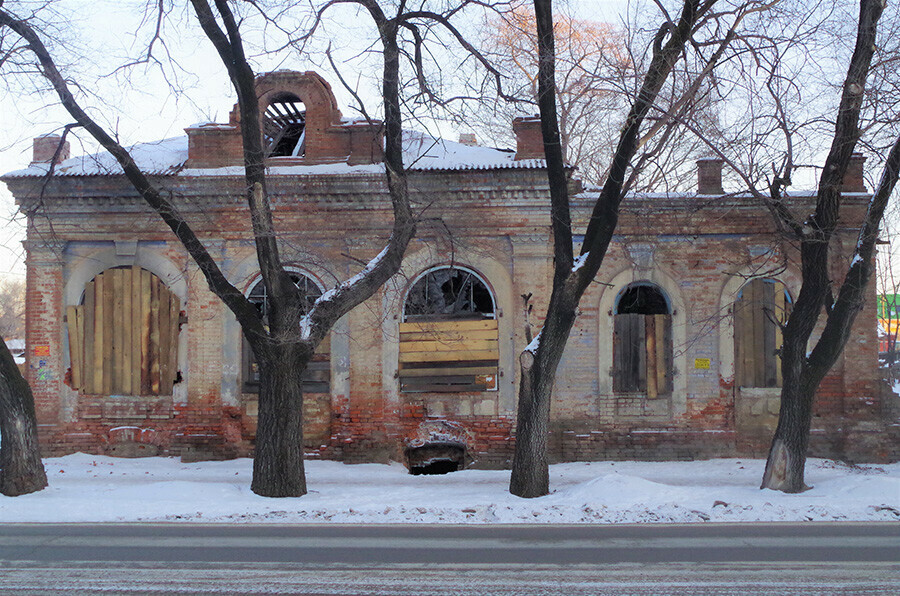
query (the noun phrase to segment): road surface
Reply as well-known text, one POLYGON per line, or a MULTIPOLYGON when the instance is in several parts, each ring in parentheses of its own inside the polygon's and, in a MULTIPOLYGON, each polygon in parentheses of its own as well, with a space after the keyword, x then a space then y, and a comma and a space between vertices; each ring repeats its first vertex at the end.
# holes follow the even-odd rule
POLYGON ((0 594, 317 594, 339 595, 423 594, 428 596, 542 594, 726 595, 900 594, 900 524, 724 524, 600 526, 291 525, 207 525, 192 524, 0 525, 0 594))

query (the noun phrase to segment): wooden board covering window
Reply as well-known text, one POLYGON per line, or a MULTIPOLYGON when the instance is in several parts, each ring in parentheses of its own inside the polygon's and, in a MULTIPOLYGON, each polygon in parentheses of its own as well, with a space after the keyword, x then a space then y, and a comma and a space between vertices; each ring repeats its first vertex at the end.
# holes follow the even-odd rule
POLYGON ((496 319, 454 320, 404 322, 400 324, 399 371, 401 392, 452 392, 496 390, 498 385, 498 362, 499 354, 498 327, 496 319))
POLYGON ((756 279, 745 285, 734 307, 735 371, 738 385, 744 387, 781 387, 781 369, 778 355, 782 342, 782 334, 780 326, 776 321, 781 322, 785 320, 789 304, 786 299, 785 288, 781 282, 768 279, 756 279))
POLYGON ((671 394, 672 357, 671 315, 618 314, 614 318, 613 365, 613 391, 619 393, 645 393, 648 399, 653 399, 671 394))
MULTIPOLYGON (((330 337, 329 333, 317 347, 312 358, 302 376, 302 393, 330 393, 330 337)), ((249 344, 244 337, 243 342, 243 378, 244 391, 248 393, 258 393, 260 380, 259 375, 259 368, 249 344)))
POLYGON ((177 375, 177 352, 180 311, 180 299, 168 289, 158 277, 146 270, 135 266, 108 270, 98 275, 86 285, 82 305, 67 307, 67 318, 71 371, 71 387, 86 394, 113 395, 170 395, 177 375))

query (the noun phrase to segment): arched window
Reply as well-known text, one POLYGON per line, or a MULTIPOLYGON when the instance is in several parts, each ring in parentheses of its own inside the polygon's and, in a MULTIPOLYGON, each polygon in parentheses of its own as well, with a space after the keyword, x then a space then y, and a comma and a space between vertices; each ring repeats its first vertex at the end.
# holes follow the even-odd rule
POLYGON ((171 395, 178 376, 177 355, 181 307, 179 298, 154 274, 137 266, 111 268, 99 274, 86 284, 81 306, 68 306, 67 313, 71 370, 70 387, 86 394, 109 395, 171 395))
POLYGON ((644 393, 648 399, 669 395, 672 390, 672 356, 671 310, 668 301, 659 287, 647 282, 639 282, 627 286, 618 297, 615 307, 613 349, 613 390, 618 393, 644 393))
POLYGON ((738 386, 745 387, 781 387, 782 381, 780 362, 778 356, 782 343, 781 325, 785 322, 790 311, 791 299, 784 285, 776 279, 759 278, 753 280, 742 287, 734 304, 735 373, 738 386))
POLYGON ((498 373, 498 329, 493 298, 486 284, 472 271, 457 267, 444 267, 427 272, 415 281, 408 292, 404 305, 404 318, 400 325, 399 370, 401 392, 452 392, 496 390, 498 373))
POLYGON ((305 152, 306 126, 306 112, 303 102, 294 94, 285 92, 275 96, 264 112, 262 124, 267 157, 302 157, 305 152))
MULTIPOLYGON (((303 384, 302 389, 304 393, 326 393, 330 391, 330 336, 327 336, 318 346, 312 360, 308 364, 303 376, 303 384)), ((259 392, 259 369, 248 342, 244 338, 243 345, 243 369, 244 391, 250 393, 259 392)), ((322 293, 321 287, 309 277, 299 272, 290 272, 290 277, 300 291, 303 300, 302 309, 304 314, 311 308, 315 301, 322 293)), ((260 279, 249 292, 248 299, 257 307, 265 323, 269 307, 269 301, 265 284, 260 279)))

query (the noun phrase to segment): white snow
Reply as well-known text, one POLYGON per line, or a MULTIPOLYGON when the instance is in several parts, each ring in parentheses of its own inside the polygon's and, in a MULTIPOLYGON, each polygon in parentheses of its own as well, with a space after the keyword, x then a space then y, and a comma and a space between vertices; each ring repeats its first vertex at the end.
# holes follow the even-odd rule
MULTIPOLYGON (((471 146, 442 139, 436 139, 427 134, 415 131, 403 131, 403 157, 405 166, 413 170, 455 170, 513 168, 544 168, 544 160, 514 160, 514 153, 489 147, 471 146)), ((183 176, 241 176, 245 173, 242 165, 217 168, 183 169, 188 157, 188 136, 180 136, 154 142, 137 144, 128 148, 140 169, 146 173, 159 175, 176 174, 183 176)), ((349 165, 345 162, 308 165, 294 161, 292 165, 282 165, 275 159, 268 162, 267 173, 274 175, 367 175, 384 173, 384 164, 349 165)), ((77 176, 120 174, 122 169, 110 154, 104 153, 74 157, 60 163, 55 169, 56 175, 77 176)), ((4 175, 12 177, 41 176, 47 173, 48 164, 37 164, 4 175)), ((221 125, 214 123, 200 123, 195 128, 234 128, 229 125, 221 125)))
POLYGON ((586 523, 813 521, 847 520, 900 521, 900 464, 851 466, 827 460, 809 460, 806 481, 815 488, 795 496, 758 488, 764 464, 763 460, 729 459, 689 462, 604 462, 559 464, 551 467, 551 495, 535 499, 520 499, 507 493, 509 472, 468 470, 441 476, 410 476, 402 465, 352 464, 324 461, 307 461, 308 495, 301 498, 273 499, 260 497, 250 492, 251 459, 186 464, 172 458, 122 459, 82 454, 44 460, 51 486, 40 492, 15 498, 0 496, 0 522, 118 522, 125 521, 415 523, 586 523))

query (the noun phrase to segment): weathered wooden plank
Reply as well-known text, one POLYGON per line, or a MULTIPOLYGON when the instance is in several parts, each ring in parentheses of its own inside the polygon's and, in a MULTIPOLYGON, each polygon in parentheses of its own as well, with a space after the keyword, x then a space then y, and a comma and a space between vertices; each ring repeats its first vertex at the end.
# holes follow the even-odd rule
POLYGON ((612 372, 614 392, 624 392, 625 376, 625 340, 624 336, 626 329, 626 323, 624 318, 617 314, 614 318, 613 347, 613 368, 612 372))
POLYGON ((113 393, 113 370, 115 361, 113 347, 114 325, 114 287, 113 270, 103 273, 103 354, 102 365, 103 375, 102 394, 109 395, 113 393))
POLYGON ((120 391, 124 394, 132 394, 132 287, 131 268, 119 269, 122 280, 122 331, 121 360, 122 366, 121 370, 120 391))
POLYGON ((646 393, 647 389, 647 357, 645 346, 646 342, 645 329, 645 315, 635 314, 630 316, 636 318, 632 327, 632 331, 634 338, 634 352, 636 356, 637 366, 635 377, 638 392, 646 393))
POLYGON ((131 272, 131 350, 131 395, 141 395, 141 377, 142 355, 141 343, 143 322, 141 304, 141 267, 133 266, 131 272))
POLYGON ((406 377, 401 375, 400 380, 404 387, 413 387, 431 385, 472 385, 477 384, 475 375, 451 375, 424 377, 406 377))
POLYGON ((112 345, 113 353, 112 382, 111 391, 116 394, 123 394, 124 340, 124 326, 123 322, 124 308, 123 283, 123 269, 114 269, 109 272, 112 277, 113 287, 113 341, 112 345))
POLYGON ((151 326, 150 322, 151 314, 150 306, 151 300, 151 272, 142 269, 140 282, 141 326, 140 345, 141 359, 140 386, 140 392, 143 396, 151 394, 150 368, 150 332, 151 326))
POLYGON ((399 330, 401 333, 412 332, 429 332, 433 333, 437 331, 459 331, 480 330, 497 329, 497 319, 484 319, 482 320, 458 320, 436 321, 408 322, 400 323, 399 330))
POLYGON ((160 385, 160 327, 159 323, 160 305, 160 285, 157 276, 151 276, 151 282, 150 315, 149 350, 150 394, 159 395, 160 385))
POLYGON ((163 394, 168 395, 172 393, 174 381, 177 375, 178 330, 179 331, 178 323, 180 314, 180 299, 173 293, 169 292, 169 324, 168 331, 169 339, 168 362, 167 368, 168 372, 165 382, 165 386, 160 388, 163 394))
POLYGON ((764 387, 775 387, 777 382, 775 346, 776 342, 775 331, 776 326, 775 319, 776 315, 775 308, 775 283, 765 282, 762 286, 763 293, 762 297, 763 313, 763 342, 764 346, 763 350, 764 370, 762 381, 764 387))
POLYGON ((498 366, 466 367, 461 368, 441 367, 417 368, 407 368, 401 364, 400 372, 400 376, 405 378, 410 377, 425 377, 452 374, 457 375, 494 375, 498 374, 498 366))
POLYGON ((672 389, 670 385, 671 373, 672 344, 671 329, 671 315, 655 315, 656 323, 656 365, 657 387, 659 394, 666 394, 670 393, 672 389))
MULTIPOLYGON (((775 286, 775 300, 776 320, 783 325, 787 317, 785 291, 784 285, 780 282, 776 282, 775 286)), ((775 358, 776 378, 776 387, 782 387, 783 382, 781 362, 781 358, 776 354, 775 358)), ((783 343, 783 335, 780 325, 775 325, 775 349, 780 353, 783 343)))
POLYGON ((81 390, 82 350, 82 338, 79 333, 78 329, 79 327, 78 320, 81 308, 76 306, 68 306, 66 317, 68 336, 71 378, 71 387, 76 390, 81 390))
POLYGON ((457 342, 437 340, 433 341, 400 341, 399 348, 400 353, 413 352, 456 352, 463 351, 498 350, 499 343, 496 337, 493 339, 483 339, 469 340, 457 342))
POLYGON ((446 341, 459 341, 475 339, 496 339, 498 334, 496 329, 485 329, 483 330, 470 330, 462 332, 453 330, 446 331, 424 332, 405 332, 400 334, 400 341, 433 341, 437 340, 446 341))
POLYGON ((326 335, 316 348, 314 352, 314 356, 329 355, 331 346, 331 334, 326 335))
POLYGON ((158 326, 159 348, 158 352, 159 372, 159 395, 168 395, 165 390, 171 387, 169 383, 170 367, 170 360, 169 356, 170 344, 170 293, 163 283, 159 281, 158 300, 158 326))
POLYGON ((495 360, 499 358, 499 350, 481 350, 479 351, 436 352, 412 352, 400 354, 400 362, 438 362, 458 360, 495 360))
POLYGON ((400 388, 405 392, 453 393, 470 392, 479 392, 488 390, 487 386, 483 384, 459 385, 445 385, 438 384, 434 385, 424 385, 410 386, 404 385, 400 388))
POLYGON ((733 304, 734 349, 735 353, 734 361, 735 373, 735 385, 739 387, 746 386, 747 379, 746 356, 746 325, 747 313, 746 286, 742 291, 740 296, 733 304))
POLYGON ((646 384, 647 399, 657 399, 659 392, 657 385, 657 355, 656 320, 654 315, 645 315, 645 340, 646 384))
POLYGON ((760 279, 756 279, 751 283, 753 296, 752 306, 753 326, 753 350, 752 357, 754 365, 754 371, 753 376, 754 386, 759 387, 765 386, 765 374, 766 370, 765 363, 765 328, 766 318, 763 310, 764 306, 764 281, 760 279))
POLYGON ((94 352, 95 348, 94 334, 95 336, 95 282, 91 281, 86 284, 84 298, 84 329, 83 376, 83 390, 85 393, 92 394, 96 393, 94 378, 95 374, 94 364, 95 358, 94 352))

